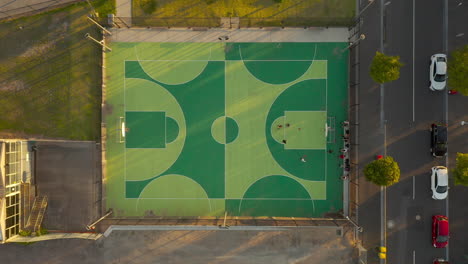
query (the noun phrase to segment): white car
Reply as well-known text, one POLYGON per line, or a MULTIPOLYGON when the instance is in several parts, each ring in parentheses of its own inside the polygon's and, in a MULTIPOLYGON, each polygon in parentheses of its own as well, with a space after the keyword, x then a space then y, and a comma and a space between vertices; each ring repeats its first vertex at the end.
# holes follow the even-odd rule
POLYGON ((437 167, 432 167, 431 184, 432 196, 433 199, 438 200, 442 200, 446 198, 448 194, 448 171, 446 167, 442 166, 435 166, 437 167))
POLYGON ((431 56, 430 71, 430 86, 429 88, 433 91, 439 91, 444 90, 446 86, 447 72, 447 56, 444 54, 435 54, 431 56))

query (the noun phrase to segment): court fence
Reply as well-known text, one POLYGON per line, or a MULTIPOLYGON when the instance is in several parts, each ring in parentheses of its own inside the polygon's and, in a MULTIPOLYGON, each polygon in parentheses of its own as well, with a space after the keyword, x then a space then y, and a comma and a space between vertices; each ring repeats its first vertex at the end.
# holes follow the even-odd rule
POLYGON ((218 27, 227 28, 251 28, 274 27, 348 27, 352 25, 355 18, 318 17, 302 17, 280 18, 265 18, 237 17, 218 17, 204 18, 182 17, 130 17, 113 17, 113 19, 101 17, 99 19, 100 23, 110 27, 181 27, 194 28, 198 27, 203 28, 214 28, 218 27))
POLYGON ((351 171, 349 181, 349 217, 356 225, 355 240, 359 241, 360 239, 359 233, 362 232, 362 228, 358 233, 359 228, 359 172, 361 168, 359 166, 359 109, 359 82, 360 84, 359 75, 360 68, 359 57, 359 45, 353 45, 358 44, 361 33, 360 27, 362 23, 362 20, 358 18, 350 29, 349 43, 349 87, 348 91, 349 95, 349 108, 348 112, 350 125, 350 149, 351 147, 350 156, 351 171))
POLYGON ((175 226, 202 226, 223 228, 227 229, 234 226, 238 228, 255 226, 260 227, 352 227, 353 225, 346 219, 338 217, 322 218, 306 218, 284 217, 234 217, 228 216, 227 218, 221 217, 214 217, 192 218, 188 217, 172 218, 167 218, 163 217, 157 218, 133 218, 129 217, 123 218, 107 218, 101 221, 97 226, 98 232, 104 232, 111 226, 175 226))

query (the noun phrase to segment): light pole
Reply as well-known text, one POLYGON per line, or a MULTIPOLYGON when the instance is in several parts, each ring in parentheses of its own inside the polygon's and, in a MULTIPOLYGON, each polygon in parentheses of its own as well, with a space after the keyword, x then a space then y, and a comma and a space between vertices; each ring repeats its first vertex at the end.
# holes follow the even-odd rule
POLYGON ((359 225, 349 218, 349 216, 345 216, 345 218, 357 228, 358 232, 362 233, 363 231, 363 227, 359 226, 359 225))
POLYGON ((368 4, 360 11, 357 17, 360 17, 365 10, 371 6, 371 4, 372 4, 376 1, 374 0, 368 0, 368 4))
POLYGON ((341 52, 347 51, 346 50, 351 48, 357 45, 360 41, 365 39, 365 34, 361 34, 357 40, 353 42, 348 43, 351 44, 347 47, 341 50, 341 52))
POLYGON ((93 41, 98 44, 102 46, 104 48, 110 51, 112 51, 111 47, 110 49, 106 44, 105 46, 104 40, 99 41, 94 38, 88 33, 86 33, 85 35, 85 39, 86 38, 93 41))

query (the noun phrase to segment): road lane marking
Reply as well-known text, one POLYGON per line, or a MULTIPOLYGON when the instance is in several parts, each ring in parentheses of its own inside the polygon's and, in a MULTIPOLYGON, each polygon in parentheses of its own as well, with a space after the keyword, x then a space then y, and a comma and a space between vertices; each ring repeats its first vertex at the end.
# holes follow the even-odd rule
MULTIPOLYGON (((444 50, 447 55, 448 51, 448 0, 444 0, 443 4, 444 4, 443 28, 443 40, 444 38, 443 44, 444 50)), ((443 93, 445 94, 444 98, 445 108, 445 122, 447 126, 448 124, 448 93, 443 93)), ((446 216, 449 217, 449 199, 448 195, 445 202, 446 204, 446 216)), ((446 167, 448 168, 449 166, 449 149, 447 146, 447 155, 445 158, 446 167)), ((449 260, 449 247, 448 244, 445 250, 445 259, 449 260)))
POLYGON ((412 197, 414 201, 415 197, 415 177, 413 174, 413 197, 412 197))
POLYGON ((415 121, 415 0, 413 0, 413 16, 412 25, 413 29, 412 31, 413 35, 412 42, 412 55, 413 59, 412 68, 412 101, 412 119, 414 123, 415 121))
MULTIPOLYGON (((381 220, 380 227, 381 233, 380 231, 381 242, 380 240, 381 247, 386 247, 386 237, 385 212, 385 187, 383 186, 381 186, 380 191, 380 200, 381 216, 381 220)), ((384 259, 380 259, 380 263, 382 264, 385 263, 384 259)))
POLYGON ((387 133, 386 128, 387 120, 384 120, 384 156, 387 156, 387 133))
MULTIPOLYGON (((381 246, 386 248, 386 223, 385 225, 386 219, 386 188, 382 186, 380 192, 381 221, 380 231, 381 235, 381 246)), ((384 86, 382 83, 380 86, 380 128, 384 130, 384 154, 386 157, 386 124, 384 110, 384 86)), ((385 24, 384 18, 385 14, 384 13, 385 9, 384 4, 384 0, 380 0, 380 49, 383 54, 384 52, 384 47, 385 29, 384 22, 385 24)), ((380 264, 386 264, 386 258, 384 259, 380 259, 380 264)))
POLYGON ((416 262, 415 260, 416 258, 416 254, 414 249, 413 251, 413 264, 417 263, 416 262))

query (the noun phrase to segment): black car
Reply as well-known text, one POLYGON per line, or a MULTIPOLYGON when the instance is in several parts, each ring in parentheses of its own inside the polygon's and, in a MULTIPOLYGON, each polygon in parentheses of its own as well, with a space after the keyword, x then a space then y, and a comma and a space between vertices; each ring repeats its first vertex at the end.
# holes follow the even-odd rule
POLYGON ((430 150, 433 156, 438 157, 442 157, 446 155, 447 153, 447 128, 448 127, 435 124, 432 124, 430 129, 431 133, 431 148, 430 150))

